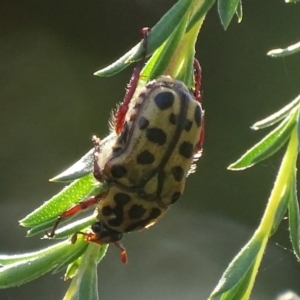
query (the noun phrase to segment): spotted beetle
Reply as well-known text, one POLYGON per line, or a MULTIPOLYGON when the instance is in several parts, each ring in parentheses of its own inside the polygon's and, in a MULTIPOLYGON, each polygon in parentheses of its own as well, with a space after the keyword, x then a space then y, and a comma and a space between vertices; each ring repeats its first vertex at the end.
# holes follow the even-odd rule
POLYGON ((125 248, 119 242, 125 233, 149 227, 162 217, 171 204, 175 203, 183 192, 187 176, 195 170, 194 162, 201 156, 204 130, 204 113, 201 106, 200 86, 201 80, 201 67, 196 59, 194 65, 195 88, 193 92, 189 91, 184 83, 168 76, 163 76, 149 82, 144 87, 136 88, 139 77, 139 68, 135 69, 124 99, 116 113, 111 128, 115 138, 101 148, 99 138, 93 136, 94 152, 94 161, 93 174, 96 180, 107 186, 106 191, 81 202, 59 215, 54 227, 47 237, 53 237, 61 219, 69 217, 90 206, 97 205, 97 220, 88 232, 76 232, 71 240, 75 242, 78 234, 83 234, 86 241, 101 244, 113 243, 121 249, 121 261, 127 263, 127 256, 125 248))

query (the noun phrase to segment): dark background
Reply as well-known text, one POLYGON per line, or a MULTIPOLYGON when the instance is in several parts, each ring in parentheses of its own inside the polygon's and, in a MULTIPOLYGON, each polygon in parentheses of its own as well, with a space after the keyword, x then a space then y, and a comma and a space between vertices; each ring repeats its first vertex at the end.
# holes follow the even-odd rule
MULTIPOLYGON (((268 132, 253 132, 249 128, 253 123, 277 110, 299 94, 300 54, 285 58, 273 59, 265 55, 270 49, 287 46, 300 40, 300 5, 285 4, 283 0, 244 0, 244 21, 238 25, 235 18, 228 30, 224 31, 218 18, 216 6, 212 8, 203 25, 196 49, 203 71, 203 95, 206 114, 206 137, 203 157, 198 163, 198 171, 188 179, 185 194, 160 223, 145 232, 128 234, 124 240, 131 261, 126 267, 119 262, 119 252, 113 246, 99 268, 99 281, 100 299, 206 299, 230 261, 251 236, 261 218, 278 169, 282 152, 252 168, 243 172, 229 172, 225 168, 268 132)), ((62 185, 49 183, 48 179, 62 171, 93 147, 90 140, 93 133, 103 138, 108 132, 107 122, 111 111, 122 98, 133 68, 126 70, 111 79, 92 76, 94 72, 114 61, 138 42, 140 28, 153 26, 175 1, 147 0, 84 0, 50 0, 0 1, 0 213, 0 253, 12 254, 41 249, 51 243, 37 237, 25 238, 26 230, 18 226, 17 222, 60 190, 62 185)), ((292 289, 300 294, 300 267, 292 253, 288 240, 287 221, 283 221, 277 235, 271 238, 259 275, 252 299, 273 299, 281 290, 292 289)), ((60 279, 61 275, 48 275, 19 288, 0 290, 0 300, 31 299, 62 299, 69 284, 60 279)))

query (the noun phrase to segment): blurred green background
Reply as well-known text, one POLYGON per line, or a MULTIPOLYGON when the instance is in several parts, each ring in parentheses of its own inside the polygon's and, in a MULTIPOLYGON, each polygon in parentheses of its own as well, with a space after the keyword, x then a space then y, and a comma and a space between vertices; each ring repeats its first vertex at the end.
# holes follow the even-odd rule
MULTIPOLYGON (((265 56, 270 49, 287 46, 300 40, 300 5, 285 4, 283 0, 244 0, 244 21, 238 25, 235 18, 228 30, 224 31, 218 18, 216 6, 212 8, 203 25, 196 49, 203 71, 203 99, 206 112, 206 136, 203 156, 198 163, 197 173, 189 177, 184 195, 159 224, 141 233, 130 233, 123 239, 129 255, 129 265, 125 266, 120 263, 118 249, 111 247, 107 256, 99 267, 99 279, 100 299, 206 299, 230 261, 251 236, 262 215, 276 175, 282 153, 244 172, 230 172, 225 168, 267 132, 252 132, 249 127, 256 121, 277 110, 300 93, 300 54, 285 58, 275 59, 265 56)), ((18 221, 61 189, 63 185, 51 183, 47 180, 58 174, 92 148, 91 137, 94 133, 102 138, 107 134, 109 113, 122 100, 133 66, 112 78, 93 77, 94 72, 114 61, 139 41, 139 29, 146 26, 152 27, 176 1, 146 0, 84 0, 36 0, 16 1, 1 1, 0 18, 0 206, 0 253, 11 254, 40 249, 52 243, 37 237, 25 238, 26 230, 18 226, 18 221)), ((287 222, 283 222, 277 234, 272 238, 257 280, 252 299, 273 299, 281 290, 292 289, 300 294, 300 266, 293 255, 288 240, 287 222)), ((47 276, 19 288, 0 290, 0 300, 29 299, 61 299, 69 284, 61 280, 62 275, 47 276)))

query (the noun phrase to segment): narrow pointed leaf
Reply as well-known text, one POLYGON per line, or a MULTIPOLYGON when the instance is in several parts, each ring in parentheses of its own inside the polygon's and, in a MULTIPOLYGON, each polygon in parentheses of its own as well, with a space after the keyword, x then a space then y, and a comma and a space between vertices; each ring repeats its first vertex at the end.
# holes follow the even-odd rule
MULTIPOLYGON (((193 3, 189 0, 183 0, 177 2, 160 20, 151 30, 148 36, 147 41, 147 54, 150 55, 170 36, 172 32, 180 22, 182 18, 185 14, 189 7, 193 3)), ((140 42, 118 60, 107 67, 98 71, 94 73, 94 75, 104 77, 108 77, 120 72, 122 70, 131 64, 131 63, 141 59, 141 55, 143 51, 143 47, 142 42, 140 42)))
POLYGON ((220 300, 233 300, 242 299, 249 286, 252 276, 255 276, 255 274, 253 274, 254 264, 253 262, 252 265, 247 272, 234 288, 231 289, 227 292, 223 294, 220 300))
POLYGON ((218 284, 212 293, 210 297, 213 298, 219 296, 228 291, 234 288, 247 274, 252 267, 255 260, 262 246, 262 240, 258 239, 259 238, 254 238, 249 241, 240 252, 234 259, 223 274, 218 284))
POLYGON ((291 55, 296 53, 300 51, 300 42, 298 42, 294 44, 287 47, 288 48, 280 49, 282 48, 270 50, 267 54, 268 55, 274 57, 282 57, 291 55))
MULTIPOLYGON (((93 171, 93 157, 94 149, 92 149, 84 155, 81 159, 72 165, 66 170, 61 173, 50 180, 52 182, 69 182, 80 178, 93 171)), ((113 143, 114 143, 117 136, 115 132, 112 132, 106 137, 100 141, 100 147, 101 149, 106 148, 111 148, 113 143)))
MULTIPOLYGON (((185 32, 186 28, 187 17, 186 16, 182 18, 181 22, 177 25, 172 34, 164 45, 162 52, 161 50, 157 61, 150 73, 149 80, 152 80, 165 73, 165 70, 169 63, 171 59, 174 59, 174 52, 176 51, 177 47, 185 32)), ((170 72, 167 72, 167 74, 173 76, 171 77, 176 77, 176 74, 170 74, 170 72)))
POLYGON ((105 256, 109 246, 109 244, 106 244, 102 245, 100 250, 98 254, 97 260, 98 264, 104 257, 105 256))
POLYGON ((83 199, 87 198, 92 192, 96 190, 95 181, 94 176, 90 174, 75 181, 65 188, 59 193, 46 202, 41 206, 21 220, 20 224, 25 227, 33 227, 39 224, 52 219, 56 217, 74 204, 83 199))
POLYGON ((70 167, 69 168, 58 175, 50 179, 49 181, 54 182, 71 182, 84 176, 92 172, 93 168, 93 157, 94 149, 92 149, 84 155, 80 160, 75 163, 70 167))
POLYGON ((300 216, 298 199, 297 194, 297 189, 296 176, 294 176, 289 201, 289 225, 290 237, 294 251, 295 255, 296 255, 298 260, 300 260, 300 216))
POLYGON ((70 286, 63 300, 83 300, 81 299, 90 300, 95 300, 99 299, 98 294, 98 290, 97 267, 97 259, 99 251, 99 247, 94 244, 90 244, 86 252, 85 253, 78 269, 77 276, 73 278, 70 286))
POLYGON ((218 11, 221 22, 225 30, 226 30, 230 23, 233 17, 237 10, 240 0, 218 0, 218 11))
POLYGON ((0 256, 0 263, 6 266, 0 268, 0 288, 7 288, 21 285, 37 278, 52 270, 53 269, 71 256, 75 259, 83 254, 88 244, 80 239, 75 244, 71 244, 68 240, 63 242, 42 250, 20 256, 12 256, 9 258, 4 256, 0 256), (6 264, 8 261, 11 263, 6 264))
POLYGON ((211 8, 215 2, 217 0, 206 0, 193 15, 189 22, 187 27, 186 32, 189 32, 195 25, 200 19, 204 18, 207 13, 211 8))
MULTIPOLYGON (((50 220, 39 224, 34 226, 29 230, 27 232, 26 237, 31 237, 40 233, 44 233, 52 228, 57 219, 57 215, 55 218, 50 219, 50 220)), ((62 220, 61 223, 65 223, 63 222, 68 220, 62 220)))
POLYGON ((68 237, 74 233, 82 230, 87 227, 91 226, 96 220, 96 218, 95 214, 91 214, 90 216, 86 217, 71 223, 60 228, 56 230, 54 239, 62 239, 68 237))
POLYGON ((236 13, 238 20, 239 24, 242 20, 243 16, 243 12, 242 1, 240 0, 237 8, 236 13))
POLYGON ((272 131, 264 138, 253 147, 244 154, 239 160, 232 164, 227 168, 230 170, 242 170, 248 168, 261 161, 269 157, 273 154, 277 152, 286 142, 290 136, 292 131, 296 125, 295 114, 291 117, 288 117, 277 127, 272 131))
POLYGON ((300 95, 299 95, 291 102, 275 113, 262 120, 255 123, 251 128, 255 130, 256 130, 268 127, 278 122, 287 116, 295 107, 299 106, 300 102, 300 95))
MULTIPOLYGON (((64 280, 72 279, 77 274, 78 270, 79 267, 82 262, 82 258, 83 258, 82 256, 80 257, 67 266, 67 270, 66 271, 64 276, 64 280)), ((66 266, 62 265, 61 265, 52 272, 54 273, 58 273, 62 270, 65 269, 66 266)))

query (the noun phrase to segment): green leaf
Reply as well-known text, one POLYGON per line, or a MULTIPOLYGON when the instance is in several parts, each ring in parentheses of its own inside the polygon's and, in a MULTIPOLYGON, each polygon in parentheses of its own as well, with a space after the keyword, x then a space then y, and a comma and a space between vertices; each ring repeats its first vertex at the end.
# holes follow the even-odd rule
POLYGON ((65 226, 60 228, 55 231, 55 235, 53 239, 60 239, 68 237, 76 232, 80 231, 85 228, 91 226, 96 220, 96 216, 95 214, 91 214, 93 215, 81 219, 71 223, 65 226))
POLYGON ((253 275, 254 265, 254 263, 252 263, 252 265, 246 273, 241 279, 236 286, 231 289, 227 292, 223 294, 222 295, 221 300, 233 300, 242 299, 242 298, 247 290, 248 287, 250 283, 251 279, 253 275))
MULTIPOLYGON (((165 73, 165 70, 169 63, 171 59, 174 59, 174 53, 176 50, 178 45, 182 38, 185 33, 187 20, 187 17, 183 17, 181 21, 176 27, 173 32, 164 45, 162 50, 162 52, 160 48, 160 54, 149 76, 149 80, 155 79, 156 78, 165 73)), ((169 72, 168 71, 168 75, 172 75, 170 76, 177 78, 176 74, 169 74, 169 72)))
POLYGON ((227 168, 230 170, 242 170, 248 168, 261 161, 269 157, 273 154, 277 152, 285 143, 289 138, 292 131, 295 127, 297 123, 295 119, 295 112, 292 116, 288 116, 284 121, 272 131, 264 138, 253 147, 249 150, 238 160, 227 168))
POLYGON ((86 249, 88 244, 81 239, 78 239, 76 243, 72 244, 68 241, 62 242, 48 248, 35 252, 21 255, 9 256, 0 255, 0 263, 4 265, 4 267, 0 268, 0 288, 5 288, 19 286, 41 276, 50 271, 71 257, 73 260, 82 255, 86 249))
POLYGON ((278 111, 264 119, 255 123, 251 128, 255 130, 256 130, 268 127, 278 122, 287 116, 295 107, 299 106, 300 102, 300 95, 299 95, 291 102, 278 111))
POLYGON ((289 46, 288 47, 283 49, 281 48, 271 50, 266 54, 273 57, 282 57, 291 55, 296 53, 300 51, 300 42, 298 42, 294 44, 289 46))
POLYGON ((236 287, 236 285, 240 283, 243 284, 241 281, 244 277, 246 281, 248 277, 249 277, 251 273, 251 269, 260 250, 262 246, 262 240, 258 238, 252 238, 244 247, 240 252, 234 259, 223 274, 218 284, 209 298, 213 298, 223 294, 236 287))
MULTIPOLYGON (((89 216, 73 222, 60 228, 55 231, 55 235, 52 239, 62 239, 68 237, 74 233, 83 229, 89 226, 93 223, 95 222, 96 218, 97 217, 93 214, 89 216)), ((35 226, 29 230, 28 231, 26 236, 29 237, 33 236, 40 233, 45 233, 45 232, 53 227, 54 223, 57 219, 57 217, 47 222, 39 224, 40 225, 35 226)), ((67 221, 69 221, 69 219, 64 219, 66 220, 61 220, 60 225, 67 221)), ((47 238, 45 237, 45 239, 49 239, 47 238)))
POLYGON ((243 16, 243 10, 242 1, 240 0, 237 8, 236 13, 238 20, 239 24, 242 20, 243 16))
POLYGON ((54 273, 59 273, 64 269, 67 267, 67 269, 64 276, 64 280, 72 279, 77 274, 79 266, 80 266, 83 257, 81 256, 74 261, 68 265, 65 265, 63 264, 56 268, 53 272, 54 273))
POLYGON ((298 260, 300 260, 300 216, 298 199, 297 194, 297 188, 296 175, 295 173, 293 180, 293 182, 290 193, 289 203, 288 207, 289 211, 289 224, 290 238, 294 251, 295 255, 296 255, 298 260))
POLYGON ((90 174, 75 181, 65 188, 60 192, 34 211, 28 215, 22 220, 20 222, 21 225, 25 227, 33 227, 39 224, 52 219, 60 214, 66 210, 79 201, 87 198, 93 191, 98 193, 98 189, 95 185, 95 180, 92 174, 90 174))
POLYGON ((206 0, 193 15, 190 20, 187 27, 186 32, 189 32, 195 25, 200 19, 204 18, 207 13, 211 8, 215 2, 217 0, 206 0))
POLYGON ((227 29, 233 17, 237 10, 240 0, 218 0, 218 11, 221 22, 225 30, 227 29))
POLYGON ((97 260, 98 264, 104 257, 105 256, 109 246, 109 244, 106 244, 102 245, 100 250, 98 254, 97 260))
MULTIPOLYGON (((92 149, 87 153, 78 161, 60 174, 51 179, 50 180, 50 181, 55 182, 69 182, 82 177, 93 171, 93 157, 94 149, 92 149)), ((114 144, 117 137, 116 133, 112 131, 109 135, 100 141, 100 148, 103 149, 111 149, 113 144, 114 144)))
POLYGON ((97 260, 99 253, 99 247, 95 244, 90 244, 87 250, 83 256, 82 261, 79 266, 77 274, 72 280, 71 284, 63 300, 95 300, 99 299, 98 292, 97 266, 97 260))
POLYGON ((50 179, 49 181, 54 182, 71 182, 88 174, 92 172, 93 170, 93 157, 94 149, 91 149, 90 151, 86 153, 83 157, 66 170, 61 173, 58 175, 50 179))
MULTIPOLYGON (((188 0, 181 0, 176 3, 160 20, 151 30, 147 38, 147 55, 151 55, 156 49, 160 47, 163 43, 172 33, 174 29, 178 25, 185 14, 189 9, 190 5, 192 5, 192 1, 188 0)), ((108 77, 118 73, 122 70, 128 66, 133 62, 137 61, 141 58, 143 51, 143 41, 141 41, 128 52, 119 59, 107 67, 98 71, 94 73, 94 75, 104 77, 108 77)))
MULTIPOLYGON (((41 223, 37 225, 36 225, 29 230, 27 232, 26 237, 31 237, 42 232, 45 233, 47 230, 52 229, 54 224, 57 219, 57 215, 56 217, 51 219, 48 221, 41 223)), ((62 223, 63 223, 68 220, 66 219, 62 219, 61 222, 62 223)))

